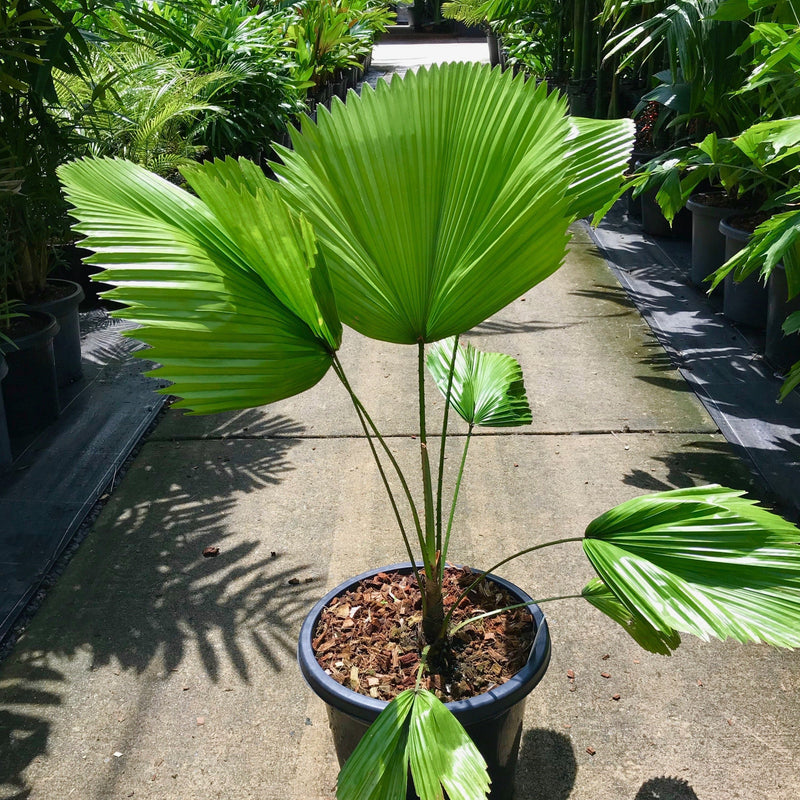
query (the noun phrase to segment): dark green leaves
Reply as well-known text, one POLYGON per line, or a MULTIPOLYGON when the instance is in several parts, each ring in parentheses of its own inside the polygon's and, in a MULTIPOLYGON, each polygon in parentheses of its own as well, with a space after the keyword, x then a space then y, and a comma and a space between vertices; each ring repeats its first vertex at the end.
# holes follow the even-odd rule
MULTIPOLYGON (((598 517, 587 527, 584 550, 609 591, 633 617, 632 635, 640 641, 639 618, 661 635, 666 646, 675 631, 689 632, 704 639, 715 637, 767 643, 791 647, 800 646, 800 532, 796 527, 742 497, 743 493, 717 486, 711 486, 658 493, 631 500, 598 517)), ((625 611, 607 601, 597 586, 589 586, 592 602, 619 622, 625 611)))
MULTIPOLYGON (((532 417, 525 391, 521 369, 515 358, 499 353, 487 353, 478 351, 471 344, 457 348, 453 378, 450 394, 450 404, 466 422, 474 426, 504 427, 531 424, 532 417)), ((449 372, 453 354, 454 340, 450 338, 431 345, 427 358, 427 365, 443 395, 447 396, 449 372)))
POLYGON ((463 728, 447 708, 431 693, 423 689, 409 689, 398 695, 384 710, 370 727, 340 773, 337 789, 337 800, 405 800, 407 776, 410 769, 415 789, 421 800, 442 800, 444 790, 450 800, 484 800, 489 788, 489 781, 484 760, 463 728))

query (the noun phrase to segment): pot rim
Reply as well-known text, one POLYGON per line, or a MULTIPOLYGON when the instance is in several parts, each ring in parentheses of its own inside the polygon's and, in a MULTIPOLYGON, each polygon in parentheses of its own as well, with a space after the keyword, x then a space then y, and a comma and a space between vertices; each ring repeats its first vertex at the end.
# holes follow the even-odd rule
POLYGON ((46 312, 26 309, 24 312, 27 316, 45 319, 48 324, 43 328, 23 336, 10 342, 0 340, 0 354, 7 356, 33 348, 44 342, 53 339, 60 330, 60 324, 53 314, 46 312))
POLYGON ((77 307, 84 298, 85 294, 81 285, 74 281, 62 278, 48 278, 46 283, 72 287, 72 292, 68 295, 40 303, 28 304, 24 304, 23 308, 26 312, 35 311, 39 311, 59 317, 77 307))
POLYGON ((731 214, 720 220, 719 227, 720 233, 735 241, 746 242, 752 238, 753 232, 744 229, 731 224, 730 219, 737 214, 731 214))
POLYGON ((730 205, 720 206, 711 204, 701 203, 694 199, 701 194, 709 195, 709 192, 692 194, 686 201, 686 208, 696 215, 703 216, 725 218, 737 215, 750 210, 750 207, 746 205, 730 205))
MULTIPOLYGON (((541 680, 549 664, 551 647, 547 622, 542 611, 529 595, 510 582, 491 573, 487 578, 498 584, 525 602, 534 622, 536 631, 528 659, 524 667, 506 682, 474 697, 446 703, 447 708, 465 725, 495 717, 525 698, 541 680)), ((410 570, 410 562, 402 562, 367 571, 347 580, 330 591, 313 606, 304 620, 298 640, 298 660, 303 677, 308 685, 323 701, 367 723, 371 723, 389 703, 363 695, 341 685, 327 674, 316 661, 311 644, 315 627, 323 608, 352 585, 382 572, 410 570)))

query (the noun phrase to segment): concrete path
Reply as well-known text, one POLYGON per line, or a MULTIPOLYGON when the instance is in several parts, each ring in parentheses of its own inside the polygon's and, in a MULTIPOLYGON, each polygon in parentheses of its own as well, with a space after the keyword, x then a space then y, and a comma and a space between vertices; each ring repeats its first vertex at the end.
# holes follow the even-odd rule
MULTIPOLYGON (((305 395, 270 407, 213 418, 188 418, 172 410, 145 444, 85 542, 0 671, 0 797, 33 800, 152 798, 160 800, 331 800, 337 771, 323 705, 305 688, 294 661, 295 639, 305 613, 325 589, 368 567, 404 559, 383 492, 343 390, 330 375, 305 395), (221 548, 218 558, 202 558, 202 550, 211 545, 221 548)), ((451 558, 479 566, 526 545, 580 533, 600 511, 642 492, 712 482, 762 491, 655 339, 582 225, 576 225, 571 255, 563 269, 471 334, 475 345, 514 354, 522 364, 535 422, 526 430, 482 434, 472 446, 451 558)), ((796 754, 800 713, 800 657, 792 652, 688 639, 671 659, 644 653, 618 628, 585 604, 573 601, 545 606, 553 638, 553 658, 547 675, 528 700, 517 790, 517 800, 796 800, 800 792, 796 754)), ((413 470, 417 460, 412 388, 413 359, 406 348, 370 342, 349 331, 340 357, 352 380, 391 438, 397 457, 413 470)), ((511 563, 501 572, 536 597, 579 591, 592 572, 576 544, 511 563)), ((376 65, 398 63, 391 45, 377 49, 376 65)))

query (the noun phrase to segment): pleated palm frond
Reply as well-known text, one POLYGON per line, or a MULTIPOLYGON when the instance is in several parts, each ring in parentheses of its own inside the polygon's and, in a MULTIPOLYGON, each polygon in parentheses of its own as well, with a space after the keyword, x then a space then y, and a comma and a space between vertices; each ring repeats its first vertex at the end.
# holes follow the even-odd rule
POLYGON ((642 647, 650 652, 668 655, 680 645, 681 641, 680 635, 676 631, 664 632, 656 629, 645 619, 624 605, 608 588, 599 578, 594 578, 583 588, 582 595, 586 600, 623 627, 630 636, 642 647))
POLYGON ((293 151, 279 150, 284 163, 275 166, 285 197, 311 220, 327 259, 342 321, 371 338, 400 343, 435 341, 473 328, 556 270, 564 260, 568 224, 604 203, 620 181, 632 142, 631 121, 582 123, 567 117, 565 100, 530 81, 477 64, 444 64, 365 88, 360 96, 350 93, 346 105, 335 101, 331 112, 321 111, 316 123, 304 119, 301 131, 292 132, 293 151))
MULTIPOLYGON (((450 404, 467 423, 477 426, 506 427, 528 424, 532 422, 532 415, 525 391, 521 367, 513 357, 499 353, 489 353, 478 351, 471 343, 457 348, 453 378, 450 388, 450 404)), ((433 344, 428 352, 427 365, 442 394, 447 398, 450 367, 453 356, 454 339, 450 338, 433 344)))
MULTIPOLYGON (((743 497, 743 493, 716 485, 657 493, 627 501, 597 518, 588 526, 583 548, 608 591, 630 612, 635 621, 642 621, 662 635, 665 646, 675 632, 691 633, 705 640, 715 637, 793 647, 800 646, 800 529, 743 497)), ((618 621, 619 615, 603 603, 594 604, 618 621)))
POLYGON ((233 162, 205 165, 190 172, 195 184, 213 201, 210 205, 128 161, 110 159, 86 159, 63 166, 59 172, 86 248, 95 251, 88 261, 105 269, 98 277, 116 286, 106 296, 128 306, 115 314, 142 325, 132 335, 153 347, 145 355, 163 365, 157 372, 175 384, 165 391, 184 398, 179 404, 201 414, 257 406, 296 394, 318 383, 329 367, 342 334, 331 298, 317 302, 328 282, 326 269, 307 221, 292 215, 270 182, 233 162))
POLYGON ((370 727, 340 773, 337 788, 337 800, 405 800, 407 777, 410 770, 416 792, 421 800, 441 800, 443 789, 450 800, 485 800, 490 784, 484 759, 462 726, 435 695, 421 688, 404 690, 389 704, 370 727))

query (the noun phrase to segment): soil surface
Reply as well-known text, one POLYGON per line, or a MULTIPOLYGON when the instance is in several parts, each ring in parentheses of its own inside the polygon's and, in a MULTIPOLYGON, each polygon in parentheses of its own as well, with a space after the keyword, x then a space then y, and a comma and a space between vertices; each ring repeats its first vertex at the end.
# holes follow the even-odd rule
MULTIPOLYGON (((11 319, 8 324, 0 324, 0 334, 13 341, 38 332, 44 329, 50 324, 50 320, 40 316, 29 316, 25 315, 11 319)), ((10 345, 8 345, 11 351, 15 348, 10 345)), ((7 348, 6 352, 10 352, 7 348)))
POLYGON ((769 211, 757 211, 733 216, 728 219, 728 223, 733 227, 753 233, 756 228, 776 213, 779 213, 775 210, 769 211))
POLYGON ((741 199, 737 197, 729 195, 726 192, 714 191, 708 192, 700 192, 691 196, 691 200, 701 205, 716 208, 728 208, 735 209, 742 208, 743 203, 741 199))
MULTIPOLYGON (((380 574, 359 584, 337 598, 323 610, 316 628, 312 644, 319 665, 339 683, 362 694, 387 701, 415 684, 421 653, 421 595, 414 575, 394 572, 380 574)), ((533 620, 527 609, 519 608, 479 620, 461 629, 449 640, 446 657, 437 674, 425 674, 422 684, 445 702, 472 697, 506 681, 520 670, 527 661, 533 638, 533 620)), ((467 618, 519 602, 503 588, 487 580, 479 583, 461 602, 453 615, 451 628, 467 618)), ((479 574, 468 569, 448 568, 445 573, 444 601, 446 611, 479 574)))

